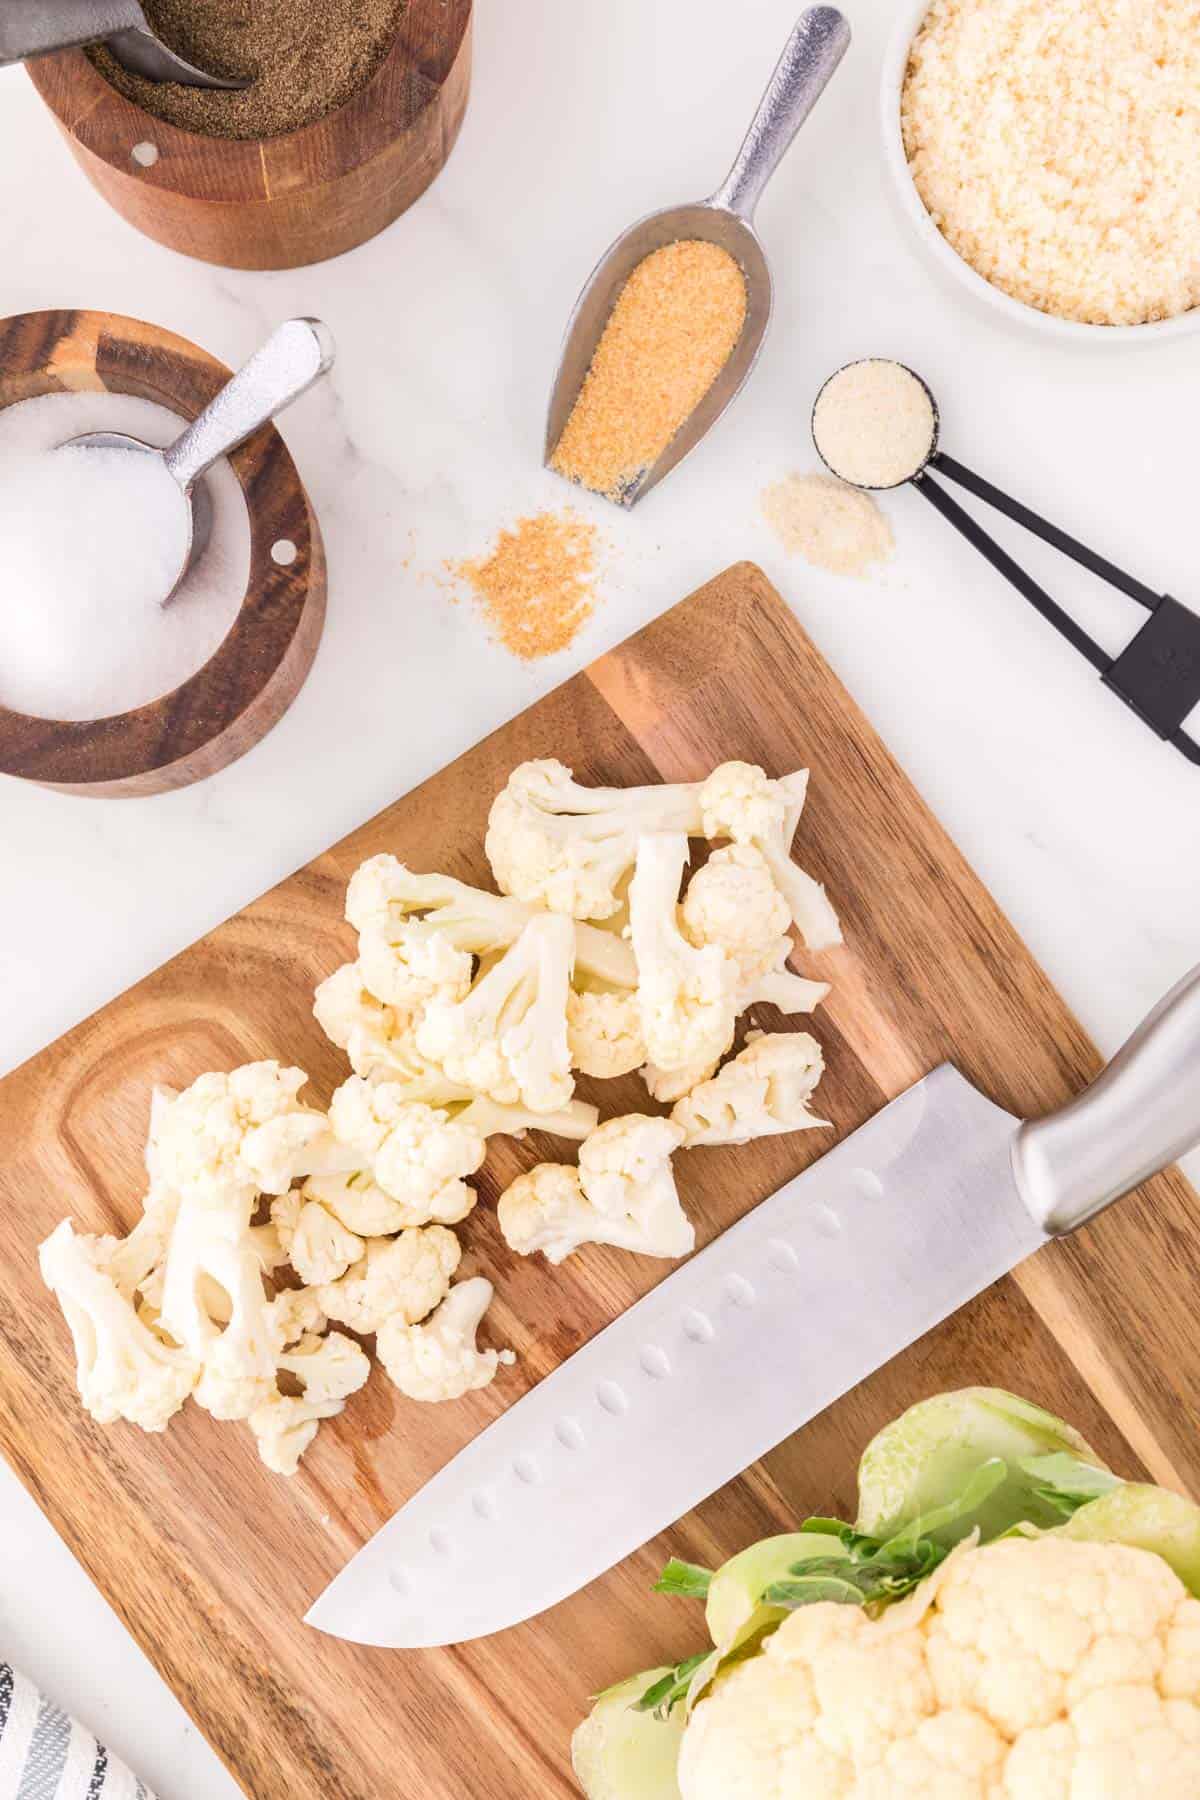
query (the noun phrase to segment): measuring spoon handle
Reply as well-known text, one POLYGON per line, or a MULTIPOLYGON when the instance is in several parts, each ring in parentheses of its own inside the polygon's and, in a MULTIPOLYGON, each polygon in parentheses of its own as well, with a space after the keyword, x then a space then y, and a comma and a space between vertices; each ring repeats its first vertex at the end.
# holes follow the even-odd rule
POLYGON ((282 323, 163 455, 172 476, 185 491, 210 467, 306 392, 333 365, 335 344, 328 329, 320 320, 301 318, 282 323))
POLYGON ((789 38, 733 166, 723 186, 712 196, 713 203, 735 212, 749 223, 765 186, 836 69, 851 41, 849 22, 832 6, 815 6, 803 11, 789 38))
POLYGON ((0 67, 34 56, 93 43, 125 30, 149 30, 139 0, 0 0, 0 67))

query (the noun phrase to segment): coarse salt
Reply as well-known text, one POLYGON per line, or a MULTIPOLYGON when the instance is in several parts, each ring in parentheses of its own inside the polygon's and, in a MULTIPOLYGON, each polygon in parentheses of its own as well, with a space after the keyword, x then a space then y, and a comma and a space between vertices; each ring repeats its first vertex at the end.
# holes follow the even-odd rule
POLYGON ((978 273, 1015 298, 1050 315, 1098 325, 1135 324, 1177 316, 1200 303, 1200 25, 1195 0, 933 0, 910 51, 900 110, 905 147, 916 190, 947 241, 978 273))
POLYGON ((115 449, 56 448, 78 432, 118 428, 149 441, 168 442, 181 426, 166 410, 121 396, 42 396, 0 412, 0 703, 15 711, 62 720, 101 718, 139 707, 176 688, 208 660, 232 624, 244 592, 248 559, 248 524, 229 514, 245 510, 233 472, 220 469, 207 478, 215 502, 211 541, 168 607, 161 604, 182 569, 187 543, 186 508, 161 460, 115 449))

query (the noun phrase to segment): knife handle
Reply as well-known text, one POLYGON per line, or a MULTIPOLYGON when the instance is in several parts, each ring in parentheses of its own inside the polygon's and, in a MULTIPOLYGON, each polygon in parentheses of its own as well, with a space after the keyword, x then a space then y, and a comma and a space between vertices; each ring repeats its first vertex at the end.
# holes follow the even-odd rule
POLYGON ((1197 965, 1153 1009, 1095 1081, 1081 1095, 1045 1118, 1020 1125, 1013 1146, 1014 1173, 1023 1201, 1048 1234, 1065 1236, 1200 1142, 1200 969, 1197 965))

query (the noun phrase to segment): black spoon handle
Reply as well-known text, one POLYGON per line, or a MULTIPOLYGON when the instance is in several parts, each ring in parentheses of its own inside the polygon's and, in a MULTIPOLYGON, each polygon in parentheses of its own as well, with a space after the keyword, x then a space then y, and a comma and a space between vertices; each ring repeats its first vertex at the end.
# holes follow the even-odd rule
POLYGON ((1022 594, 1052 626, 1103 675, 1113 660, 1051 597, 928 473, 923 473, 911 483, 978 552, 1022 594))
POLYGON ((1157 609, 1161 596, 1141 582, 963 465, 955 459, 939 451, 930 460, 929 465, 1080 565, 1151 611, 1157 609))

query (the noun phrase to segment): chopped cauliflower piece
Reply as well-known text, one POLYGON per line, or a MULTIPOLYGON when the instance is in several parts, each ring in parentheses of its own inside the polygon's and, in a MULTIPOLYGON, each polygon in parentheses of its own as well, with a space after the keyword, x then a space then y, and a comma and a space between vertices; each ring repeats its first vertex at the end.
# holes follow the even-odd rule
POLYGON ((702 787, 700 800, 704 835, 711 839, 725 839, 760 851, 807 948, 817 950, 843 941, 837 916, 822 887, 791 860, 791 847, 806 798, 809 773, 805 769, 772 781, 755 765, 733 762, 718 766, 702 787))
POLYGON ((279 1355, 279 1369, 302 1387, 302 1394, 285 1394, 277 1388, 247 1418, 263 1462, 275 1473, 292 1476, 317 1433, 321 1421, 342 1413, 346 1398, 364 1385, 370 1374, 370 1359, 352 1339, 336 1331, 323 1337, 307 1332, 279 1355))
POLYGON ((574 934, 570 922, 550 913, 533 917, 517 940, 475 984, 465 999, 455 1004, 431 1002, 416 1030, 418 1050, 444 1069, 451 1079, 502 1104, 519 1104, 535 1112, 553 1112, 566 1106, 573 1091, 567 1028, 567 1001, 573 964, 574 934))
POLYGON ((239 1194, 258 1192, 261 1169, 252 1153, 253 1168, 246 1159, 246 1142, 268 1145, 273 1141, 255 1138, 258 1129, 286 1117, 323 1123, 322 1116, 302 1106, 296 1097, 308 1078, 299 1068, 282 1068, 276 1061, 261 1061, 224 1073, 205 1073, 162 1108, 154 1127, 154 1159, 163 1183, 182 1197, 198 1195, 215 1198, 222 1189, 239 1194))
POLYGON ((679 1127, 670 1120, 631 1113, 605 1122, 585 1141, 579 1153, 579 1176, 589 1202, 607 1216, 635 1219, 662 1256, 683 1256, 694 1247, 694 1229, 680 1206, 670 1158, 683 1141, 679 1127))
POLYGON ((478 1171, 486 1158, 486 1137, 462 1115, 455 1119, 445 1110, 406 1100, 402 1087, 386 1082, 375 1086, 354 1075, 333 1094, 329 1117, 338 1140, 352 1150, 360 1168, 369 1171, 379 1188, 414 1212, 423 1210, 428 1218, 463 1218, 470 1209, 474 1199, 463 1178, 478 1171))
POLYGON ((728 839, 740 845, 753 845, 756 841, 776 835, 782 830, 790 801, 781 782, 771 780, 759 766, 739 761, 730 761, 717 766, 701 786, 699 800, 703 836, 713 840, 728 839))
POLYGON ((427 1402, 449 1401, 490 1384, 500 1364, 513 1364, 516 1355, 510 1350, 478 1350, 475 1336, 495 1292, 490 1281, 477 1277, 452 1286, 447 1296, 424 1324, 406 1324, 397 1316, 387 1321, 379 1331, 376 1348, 379 1359, 395 1385, 411 1399, 427 1402))
POLYGON ((399 1200, 386 1193, 365 1170, 349 1176, 324 1176, 311 1178, 301 1191, 305 1199, 318 1202, 359 1238, 391 1236, 408 1227, 431 1223, 456 1224, 468 1215, 476 1203, 476 1192, 465 1183, 447 1183, 432 1196, 417 1202, 399 1200))
POLYGON ((440 1071, 430 1069, 417 1055, 412 1040, 412 1022, 409 1016, 383 1004, 368 990, 358 962, 342 965, 315 989, 313 1012, 326 1037, 346 1053, 356 1074, 366 1078, 380 1078, 413 1082, 431 1076, 435 1090, 433 1095, 423 1090, 412 1097, 423 1099, 442 1099, 441 1090, 448 1085, 440 1071))
POLYGON ((739 991, 784 962, 792 947, 789 932, 791 914, 786 900, 777 888, 764 856, 753 844, 734 843, 713 852, 706 863, 691 877, 680 908, 680 922, 684 936, 695 947, 718 944, 737 965, 739 991))
POLYGON ((271 1207, 271 1217, 288 1260, 307 1288, 314 1288, 340 1278, 364 1253, 363 1239, 344 1226, 336 1216, 317 1200, 294 1190, 276 1198, 271 1207))
POLYGON ((572 1065, 586 1075, 602 1079, 613 1079, 635 1070, 646 1061, 646 1053, 636 992, 617 990, 608 991, 571 989, 567 1001, 568 1039, 572 1065))
POLYGON ((444 1298, 462 1255, 455 1234, 440 1225, 406 1229, 395 1239, 367 1239, 364 1256, 338 1281, 320 1286, 317 1291, 320 1305, 328 1317, 362 1334, 376 1333, 388 1318, 398 1317, 405 1323, 414 1323, 424 1318, 444 1298))
POLYGON ((502 891, 583 920, 608 918, 620 909, 619 887, 634 864, 639 836, 661 832, 700 835, 699 784, 647 786, 623 789, 582 787, 559 761, 549 759, 524 763, 514 770, 490 810, 485 850, 502 891))
POLYGON ((254 1195, 243 1198, 230 1189, 222 1189, 219 1201, 211 1195, 190 1197, 182 1203, 169 1248, 162 1290, 161 1323, 170 1336, 203 1364, 195 1395, 198 1403, 219 1419, 243 1419, 267 1397, 274 1383, 275 1361, 272 1316, 265 1289, 261 1251, 249 1224, 254 1195))
POLYGON ((719 1065, 719 1059, 682 1066, 673 1070, 664 1070, 649 1062, 641 1070, 642 1080, 651 1098, 661 1103, 670 1104, 682 1098, 698 1085, 711 1079, 719 1065))
POLYGON ((195 1387, 199 1374, 199 1361, 184 1349, 171 1346, 137 1315, 129 1297, 121 1292, 112 1276, 96 1262, 93 1252, 96 1240, 76 1235, 69 1220, 64 1220, 39 1248, 39 1261, 43 1279, 58 1300, 75 1344, 77 1386, 85 1408, 101 1425, 124 1419, 149 1432, 161 1432, 195 1387))
POLYGON ((679 886, 689 849, 684 834, 643 836, 637 847, 635 872, 630 890, 631 935, 639 973, 637 996, 648 1061, 665 1071, 719 1060, 732 1041, 736 1019, 737 966, 718 943, 697 948, 684 938, 677 922, 679 886))
POLYGON ((679 1203, 670 1164, 671 1151, 681 1142, 681 1133, 668 1121, 637 1114, 607 1121, 581 1148, 579 1170, 561 1164, 540 1164, 517 1179, 500 1198, 497 1217, 506 1242, 521 1255, 542 1251, 550 1262, 559 1263, 585 1243, 602 1243, 656 1257, 678 1258, 694 1247, 694 1231, 679 1203))
POLYGON ((816 1117, 807 1105, 821 1078, 824 1068, 821 1047, 811 1035, 800 1032, 751 1036, 745 1048, 712 1079, 697 1086, 676 1104, 671 1116, 687 1147, 745 1143, 757 1138, 826 1126, 828 1122, 816 1117))

